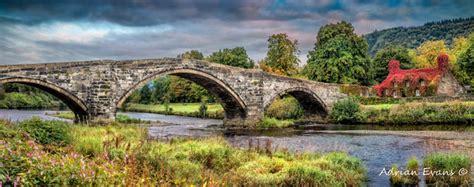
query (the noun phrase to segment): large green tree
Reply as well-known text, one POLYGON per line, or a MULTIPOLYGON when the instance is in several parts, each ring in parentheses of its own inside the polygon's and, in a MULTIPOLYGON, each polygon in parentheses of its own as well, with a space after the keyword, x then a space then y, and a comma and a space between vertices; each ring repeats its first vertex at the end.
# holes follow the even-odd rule
POLYGON ((309 52, 307 64, 304 70, 305 75, 310 79, 323 82, 338 83, 348 83, 368 85, 372 80, 373 74, 373 68, 368 53, 368 46, 365 39, 355 34, 353 26, 347 22, 343 21, 338 23, 325 25, 326 26, 321 27, 317 35, 314 50, 309 52))
POLYGON ((412 62, 412 58, 409 53, 409 50, 406 48, 398 46, 389 46, 385 48, 384 48, 377 52, 373 61, 374 69, 375 70, 374 75, 374 79, 379 82, 381 82, 385 79, 388 74, 388 62, 391 60, 399 60, 401 69, 409 69, 414 67, 414 64, 412 62))
POLYGON ((459 66, 458 73, 463 75, 459 82, 463 83, 465 85, 471 85, 471 87, 474 87, 474 33, 473 33, 469 35, 468 47, 459 57, 457 61, 457 65, 459 66))
POLYGON ((297 40, 291 41, 286 33, 282 33, 278 34, 274 34, 269 37, 268 42, 268 51, 266 56, 261 65, 264 70, 272 72, 280 72, 285 75, 292 75, 297 73, 297 68, 299 61, 298 57, 298 53, 297 40))
POLYGON ((248 68, 253 68, 254 64, 254 63, 249 57, 244 47, 236 47, 231 49, 227 48, 214 52, 209 56, 205 59, 208 60, 208 61, 223 64, 237 67, 248 68))
POLYGON ((144 104, 148 104, 152 102, 152 98, 151 97, 152 93, 150 89, 150 85, 148 83, 140 89, 140 103, 144 104))

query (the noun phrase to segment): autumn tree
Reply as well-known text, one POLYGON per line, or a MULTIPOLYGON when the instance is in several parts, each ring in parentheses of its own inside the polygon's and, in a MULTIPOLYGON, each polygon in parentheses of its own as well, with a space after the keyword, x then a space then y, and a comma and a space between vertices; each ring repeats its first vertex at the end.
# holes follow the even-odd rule
POLYGON ((278 34, 274 34, 269 37, 268 42, 268 51, 266 56, 260 64, 261 68, 265 71, 276 73, 284 75, 292 75, 297 73, 297 68, 299 61, 298 57, 298 53, 297 40, 291 41, 285 33, 278 34))
POLYGON ((459 66, 459 74, 461 74, 461 77, 460 82, 466 85, 471 85, 471 87, 474 87, 474 33, 471 33, 468 40, 468 46, 466 50, 461 53, 457 61, 457 65, 459 66))
POLYGON ((244 47, 236 47, 231 49, 227 48, 214 52, 209 56, 205 59, 211 62, 238 67, 247 68, 253 68, 254 64, 254 63, 249 57, 244 47))
POLYGON ((314 50, 309 52, 307 64, 304 69, 304 74, 310 79, 323 82, 338 83, 350 83, 367 85, 372 81, 373 73, 372 64, 368 54, 368 45, 365 39, 355 34, 353 26, 349 23, 343 21, 338 23, 325 25, 326 26, 321 27, 317 35, 314 50))
MULTIPOLYGON (((421 44, 420 46, 416 48, 416 56, 414 59, 415 66, 419 68, 435 67, 437 62, 436 63, 436 58, 441 54, 449 52, 445 44, 444 40, 437 40, 435 41, 427 41, 421 44)), ((450 58, 451 60, 451 55, 450 58)))
POLYGON ((414 67, 414 64, 410 61, 412 61, 412 57, 410 56, 408 48, 404 48, 399 46, 389 46, 385 48, 384 48, 377 52, 373 61, 374 69, 374 80, 381 82, 385 79, 388 74, 388 62, 391 60, 398 60, 400 63, 400 67, 403 69, 409 69, 414 67))

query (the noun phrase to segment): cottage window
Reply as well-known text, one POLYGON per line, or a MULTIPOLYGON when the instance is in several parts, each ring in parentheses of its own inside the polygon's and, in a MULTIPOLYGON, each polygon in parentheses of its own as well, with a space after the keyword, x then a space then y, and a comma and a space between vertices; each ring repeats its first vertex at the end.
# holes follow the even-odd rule
POLYGON ((420 82, 420 86, 425 86, 425 80, 422 79, 418 82, 420 82))
POLYGON ((383 93, 384 96, 389 96, 389 92, 388 89, 385 89, 383 93))
POLYGON ((406 88, 410 87, 410 83, 407 79, 407 81, 405 81, 405 87, 408 87, 406 88))
POLYGON ((415 96, 419 97, 420 95, 420 91, 421 90, 417 89, 415 91, 415 96))
POLYGON ((398 91, 393 91, 393 95, 392 93, 393 98, 397 98, 398 97, 397 92, 398 91))

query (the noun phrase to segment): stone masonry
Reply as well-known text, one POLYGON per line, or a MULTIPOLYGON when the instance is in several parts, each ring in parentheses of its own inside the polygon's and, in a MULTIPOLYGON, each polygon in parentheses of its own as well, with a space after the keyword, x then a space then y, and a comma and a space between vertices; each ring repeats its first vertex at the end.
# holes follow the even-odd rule
POLYGON ((191 80, 207 89, 217 97, 223 106, 225 113, 224 124, 229 125, 253 125, 262 119, 264 111, 274 99, 286 94, 294 96, 302 105, 308 116, 325 116, 336 101, 347 96, 340 92, 339 85, 297 79, 269 74, 257 69, 243 69, 204 61, 169 58, 161 59, 129 60, 112 61, 110 60, 58 63, 13 65, 0 65, 0 84, 7 83, 20 83, 30 85, 41 89, 54 95, 66 103, 76 115, 76 121, 85 121, 99 118, 114 119, 117 110, 134 90, 139 89, 149 81, 161 75, 174 75, 191 80))

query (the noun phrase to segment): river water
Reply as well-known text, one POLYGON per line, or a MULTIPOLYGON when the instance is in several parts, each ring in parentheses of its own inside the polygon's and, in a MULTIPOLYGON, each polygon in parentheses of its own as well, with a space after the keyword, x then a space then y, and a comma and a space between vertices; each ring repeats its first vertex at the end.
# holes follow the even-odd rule
MULTIPOLYGON (((190 137, 195 138, 209 136, 224 136, 231 145, 245 148, 269 145, 273 149, 285 149, 292 152, 317 152, 342 151, 361 159, 367 167, 369 179, 368 186, 390 186, 389 177, 383 174, 379 175, 384 168, 389 170, 392 164, 403 166, 410 157, 416 156, 420 162, 430 152, 459 152, 466 153, 474 157, 474 133, 464 132, 447 132, 455 135, 448 137, 433 135, 428 131, 401 131, 397 133, 389 133, 394 131, 373 131, 367 126, 322 125, 314 124, 298 128, 271 130, 227 130, 222 127, 222 120, 207 119, 144 113, 127 112, 122 114, 135 118, 146 120, 162 122, 167 125, 149 127, 149 135, 154 138, 165 139, 176 137, 190 137), (428 136, 418 136, 426 133, 428 136)), ((36 116, 46 119, 65 120, 44 114, 56 112, 54 111, 0 110, 0 118, 6 118, 15 121, 23 120, 36 116)))

